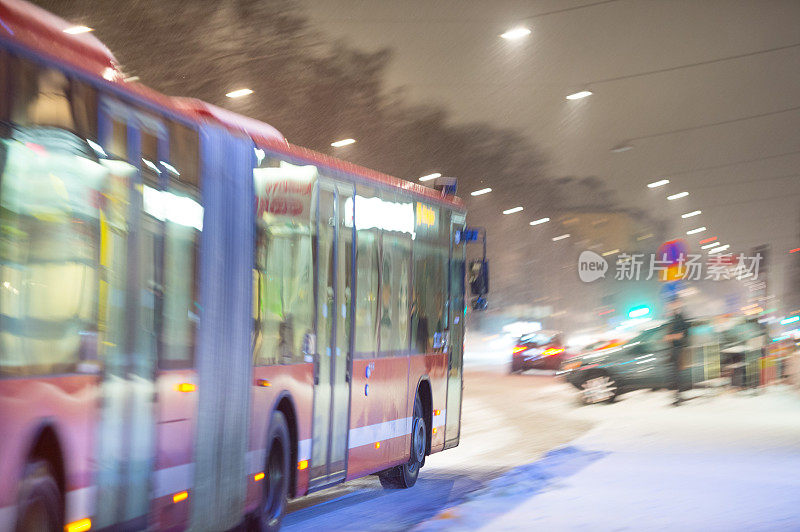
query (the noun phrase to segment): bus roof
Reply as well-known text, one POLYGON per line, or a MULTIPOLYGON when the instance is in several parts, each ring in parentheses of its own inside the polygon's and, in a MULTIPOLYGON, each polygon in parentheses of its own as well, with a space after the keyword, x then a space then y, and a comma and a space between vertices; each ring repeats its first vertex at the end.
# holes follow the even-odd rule
POLYGON ((250 137, 257 146, 274 151, 278 151, 302 160, 375 183, 400 189, 436 202, 446 204, 458 209, 463 209, 463 203, 459 197, 442 195, 439 191, 422 185, 404 180, 305 148, 290 144, 277 129, 263 122, 233 112, 196 99, 168 97, 141 84, 126 82, 115 58, 111 51, 91 33, 68 34, 63 31, 74 25, 39 7, 22 0, 0 0, 0 35, 19 43, 43 55, 49 56, 73 68, 104 79, 118 88, 159 107, 198 122, 209 122, 218 124, 233 132, 242 133, 250 137))

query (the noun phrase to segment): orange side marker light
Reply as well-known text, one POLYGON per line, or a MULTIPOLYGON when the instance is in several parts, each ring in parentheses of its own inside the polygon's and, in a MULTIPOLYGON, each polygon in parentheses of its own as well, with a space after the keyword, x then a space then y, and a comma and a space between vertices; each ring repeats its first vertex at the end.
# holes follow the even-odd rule
POLYGON ((432 434, 436 435, 435 434, 437 433, 438 429, 439 428, 434 427, 432 430, 432 434))
POLYGON ((298 467, 297 465, 298 470, 304 470, 308 468, 308 460, 303 460, 299 462, 298 463, 298 467))
POLYGON ((433 414, 435 415, 433 416, 437 416, 441 414, 441 410, 434 410, 433 414))
POLYGON ((265 474, 264 472, 260 472, 254 475, 254 481, 258 482, 265 478, 265 474))
POLYGON ((68 524, 64 527, 65 532, 82 532, 87 531, 91 529, 91 521, 89 518, 85 518, 68 524))
POLYGON ((379 443, 381 442, 375 442, 374 447, 376 448, 374 449, 379 449, 381 444, 379 443))
POLYGON ((257 379, 256 384, 257 386, 264 387, 269 387, 271 386, 271 382, 265 379, 257 379))
POLYGON ((192 392, 196 391, 197 388, 195 384, 190 383, 182 382, 184 383, 179 383, 175 385, 175 390, 179 392, 183 392, 185 393, 192 392))
POLYGON ((173 503, 177 503, 187 499, 188 497, 188 491, 180 491, 182 492, 175 493, 173 496, 173 503))

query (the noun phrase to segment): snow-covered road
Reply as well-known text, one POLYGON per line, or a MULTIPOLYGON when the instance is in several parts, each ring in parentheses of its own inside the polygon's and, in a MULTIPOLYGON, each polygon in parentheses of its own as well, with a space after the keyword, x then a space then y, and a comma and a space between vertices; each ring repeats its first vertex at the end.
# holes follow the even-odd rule
POLYGON ((757 396, 728 392, 703 394, 678 408, 669 407, 670 397, 666 392, 628 394, 615 404, 578 408, 568 414, 570 419, 595 424, 593 429, 534 463, 521 466, 497 478, 467 497, 466 502, 450 507, 418 526, 416 530, 725 530, 800 530, 800 392, 773 386, 757 396))
POLYGON ((471 493, 518 465, 535 461, 552 448, 566 444, 590 428, 592 421, 568 418, 569 412, 574 409, 574 393, 550 376, 538 375, 508 376, 505 367, 496 366, 490 369, 465 371, 465 385, 462 415, 462 437, 459 447, 429 456, 414 488, 407 490, 383 490, 375 476, 356 480, 291 502, 283 527, 289 531, 356 530, 407 530, 439 514, 443 509, 468 499, 471 493))

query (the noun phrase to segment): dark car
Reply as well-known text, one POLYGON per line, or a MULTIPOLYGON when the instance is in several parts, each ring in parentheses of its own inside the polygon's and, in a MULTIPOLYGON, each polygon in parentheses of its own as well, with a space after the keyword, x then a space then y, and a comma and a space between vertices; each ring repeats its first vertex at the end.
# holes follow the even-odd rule
POLYGON ((564 361, 561 371, 567 381, 581 391, 583 401, 588 404, 611 401, 620 394, 637 389, 656 389, 670 386, 669 345, 663 340, 667 326, 663 325, 643 332, 626 343, 614 344, 607 348, 593 350, 564 361))
POLYGON ((511 374, 531 369, 558 370, 561 366, 566 352, 559 333, 551 331, 537 331, 537 332, 524 335, 518 339, 512 353, 511 374))
MULTIPOLYGON (((664 340, 668 325, 664 324, 645 331, 623 344, 610 343, 608 347, 593 350, 564 360, 560 372, 568 382, 580 390, 584 403, 610 402, 620 394, 639 389, 657 389, 672 387, 670 343, 664 340)), ((682 371, 681 377, 685 382, 696 382, 704 378, 703 357, 711 367, 716 366, 715 374, 729 375, 727 350, 738 346, 742 348, 748 340, 763 333, 756 328, 742 326, 725 333, 717 333, 708 321, 694 320, 690 324, 688 337, 689 345, 685 354, 688 367, 682 371)))

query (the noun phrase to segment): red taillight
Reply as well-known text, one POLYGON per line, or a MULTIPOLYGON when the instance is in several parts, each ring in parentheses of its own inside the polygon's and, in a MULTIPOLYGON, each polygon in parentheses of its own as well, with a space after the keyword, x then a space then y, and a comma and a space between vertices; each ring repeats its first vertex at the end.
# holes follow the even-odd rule
POLYGON ((561 353, 565 350, 562 348, 547 348, 542 354, 542 356, 553 356, 561 353))
POLYGON ((527 348, 526 346, 522 345, 518 345, 513 348, 513 354, 516 354, 526 350, 527 348))

